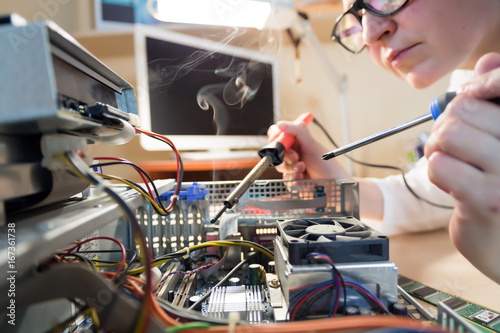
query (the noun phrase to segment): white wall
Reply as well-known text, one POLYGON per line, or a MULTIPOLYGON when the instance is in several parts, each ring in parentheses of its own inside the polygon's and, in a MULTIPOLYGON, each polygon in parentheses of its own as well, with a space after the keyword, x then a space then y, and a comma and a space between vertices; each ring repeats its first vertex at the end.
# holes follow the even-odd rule
POLYGON ((92 29, 94 24, 93 11, 93 0, 2 0, 0 3, 0 13, 3 14, 15 12, 19 14, 28 20, 40 20, 49 19, 54 21, 71 34, 83 31, 88 31, 92 29))
MULTIPOLYGON (((328 13, 327 15, 312 17, 311 21, 328 57, 337 70, 348 75, 348 87, 349 129, 351 141, 356 140, 413 119, 428 112, 428 105, 431 100, 446 90, 447 78, 430 88, 419 91, 412 88, 407 84, 385 72, 372 63, 366 52, 360 55, 350 55, 328 39, 336 14, 328 13)), ((302 83, 297 85, 295 74, 295 51, 287 34, 267 31, 259 35, 256 31, 248 31, 233 41, 234 45, 242 45, 278 56, 280 60, 280 83, 282 111, 282 119, 293 119, 302 112, 311 111, 326 128, 339 144, 345 144, 343 127, 339 109, 338 88, 326 71, 320 56, 304 42, 300 44, 300 68, 302 83)), ((17 12, 28 19, 50 18, 74 35, 93 53, 105 63, 134 85, 135 81, 135 73, 132 37, 120 39, 110 36, 102 38, 97 35, 89 35, 93 28, 93 0, 3 0, 0 4, 0 13, 17 12), (120 41, 118 45, 111 45, 110 40, 120 41)), ((352 152, 355 157, 366 162, 406 166, 404 151, 407 141, 415 139, 419 132, 429 130, 432 123, 428 123, 352 152)), ((98 155, 109 155, 120 156, 138 162, 150 159, 165 159, 166 154, 143 151, 136 139, 124 146, 112 147, 92 147, 98 155)), ((355 174, 362 176, 383 176, 389 173, 383 170, 354 166, 355 174)), ((316 138, 324 143, 329 150, 334 149, 312 123, 311 127, 316 138)), ((203 33, 209 35, 210 31, 190 31, 195 34, 203 33)), ((341 161, 345 164, 345 157, 341 157, 341 161)))
MULTIPOLYGON (((402 123, 416 118, 429 112, 429 103, 433 98, 446 91, 448 78, 445 78, 430 88, 423 90, 416 90, 403 81, 384 71, 373 63, 366 52, 359 55, 353 55, 343 50, 332 41, 324 41, 324 49, 336 69, 348 77, 347 99, 349 112, 348 117, 351 142, 390 128, 402 123)), ((301 62, 302 84, 298 85, 293 82, 294 54, 291 46, 283 49, 281 54, 282 66, 282 78, 283 118, 292 119, 301 112, 311 111, 328 130, 330 134, 339 145, 345 145, 337 86, 328 74, 316 51, 304 45, 301 48, 301 62)), ((404 150, 408 140, 416 139, 419 133, 429 131, 433 123, 430 122, 364 147, 351 153, 355 158, 371 163, 388 164, 406 167, 406 159, 404 150)), ((389 173, 385 170, 354 166, 355 174, 362 176, 383 176, 389 173)), ((325 144, 330 151, 335 148, 311 125, 316 138, 325 144)), ((346 157, 340 157, 344 164, 346 157)))

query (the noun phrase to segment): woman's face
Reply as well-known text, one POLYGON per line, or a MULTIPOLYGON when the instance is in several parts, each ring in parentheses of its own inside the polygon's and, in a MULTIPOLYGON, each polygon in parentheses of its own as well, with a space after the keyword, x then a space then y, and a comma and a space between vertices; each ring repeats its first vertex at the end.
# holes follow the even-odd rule
MULTIPOLYGON (((383 68, 406 81, 416 88, 424 88, 432 84, 457 68, 473 69, 475 63, 482 54, 496 50, 500 52, 498 37, 500 33, 500 0, 411 0, 401 11, 390 17, 381 17, 365 12, 362 18, 363 32, 368 51, 372 59, 383 68)), ((344 7, 349 8, 354 0, 344 0, 344 7)))

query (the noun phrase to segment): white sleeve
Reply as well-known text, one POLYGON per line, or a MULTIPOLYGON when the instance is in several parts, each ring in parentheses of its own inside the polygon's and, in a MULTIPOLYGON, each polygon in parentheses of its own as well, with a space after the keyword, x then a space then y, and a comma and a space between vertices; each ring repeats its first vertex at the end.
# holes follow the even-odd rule
MULTIPOLYGON (((402 233, 413 232, 417 232, 441 228, 447 226, 453 209, 436 207, 416 198, 407 188, 401 175, 394 175, 382 179, 372 178, 368 179, 374 181, 381 191, 383 196, 384 213, 381 228, 381 232, 388 236, 402 233)), ((427 168, 428 164, 426 159, 422 158, 417 162, 416 166, 405 175, 407 182, 414 192, 423 198, 434 203, 447 206, 454 206, 454 201, 452 197, 430 182, 427 175, 427 168)))

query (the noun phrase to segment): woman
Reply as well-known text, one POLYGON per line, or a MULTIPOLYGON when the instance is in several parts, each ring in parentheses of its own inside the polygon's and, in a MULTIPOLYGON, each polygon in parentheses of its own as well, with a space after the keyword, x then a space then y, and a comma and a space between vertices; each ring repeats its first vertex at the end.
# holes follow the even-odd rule
MULTIPOLYGON (((353 53, 360 53, 364 48, 378 65, 418 89, 426 88, 454 70, 467 70, 475 75, 459 87, 457 96, 435 123, 425 147, 425 158, 405 177, 419 195, 443 206, 455 205, 453 210, 431 205, 415 198, 406 188, 400 176, 393 176, 382 179, 355 179, 360 183, 361 217, 383 221, 383 231, 389 234, 428 229, 449 223, 451 239, 459 251, 487 276, 500 283, 500 266, 496 257, 500 250, 500 107, 489 100, 500 96, 500 0, 358 0, 343 1, 347 11, 337 20, 332 38, 353 53)), ((270 128, 268 134, 271 141, 279 130, 296 136, 296 143, 286 154, 284 163, 276 168, 287 178, 350 178, 349 174, 334 160, 322 161, 321 157, 327 150, 314 140, 304 124, 295 125, 290 122, 280 122, 270 128)))

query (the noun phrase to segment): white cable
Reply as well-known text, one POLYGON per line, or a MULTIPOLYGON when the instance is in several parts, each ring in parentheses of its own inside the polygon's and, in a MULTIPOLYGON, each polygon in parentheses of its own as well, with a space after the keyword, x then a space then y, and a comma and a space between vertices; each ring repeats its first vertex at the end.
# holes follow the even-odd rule
POLYGON ((83 132, 74 132, 76 131, 70 132, 80 136, 95 141, 99 142, 106 145, 119 145, 124 144, 128 142, 135 136, 136 132, 134 127, 128 122, 122 119, 115 118, 122 124, 122 129, 117 133, 110 135, 101 135, 91 134, 83 132))

